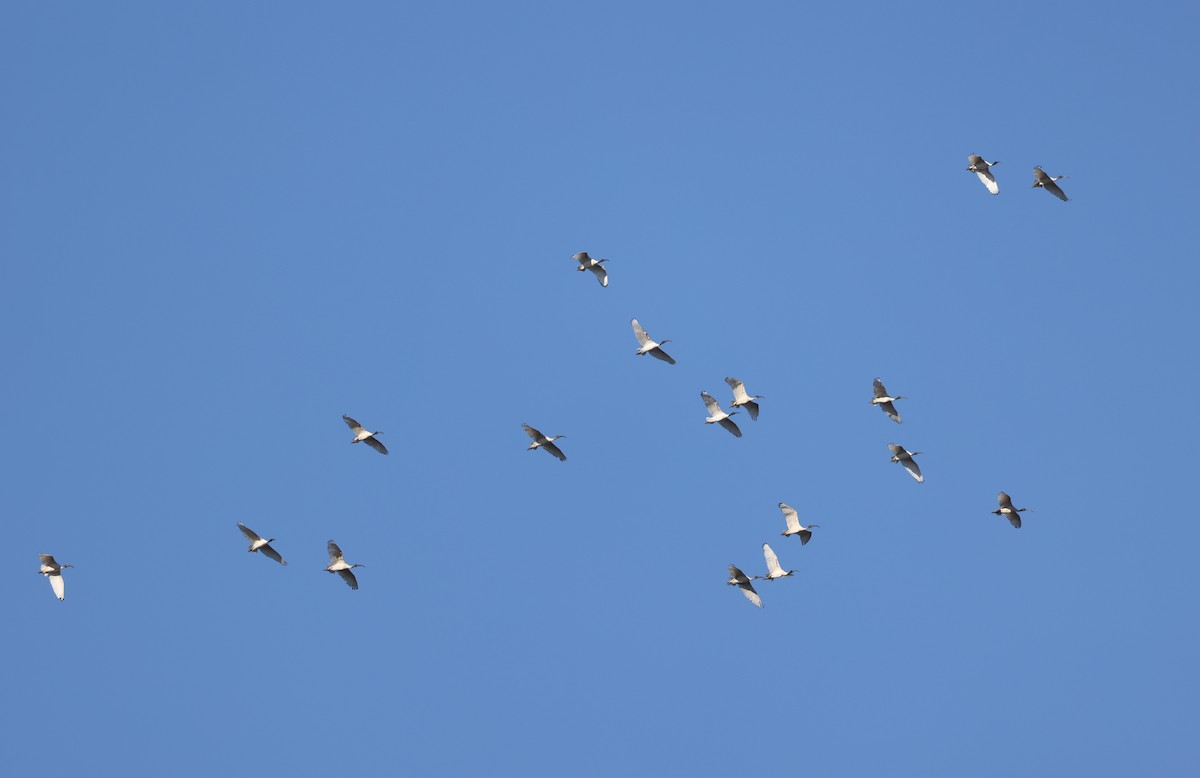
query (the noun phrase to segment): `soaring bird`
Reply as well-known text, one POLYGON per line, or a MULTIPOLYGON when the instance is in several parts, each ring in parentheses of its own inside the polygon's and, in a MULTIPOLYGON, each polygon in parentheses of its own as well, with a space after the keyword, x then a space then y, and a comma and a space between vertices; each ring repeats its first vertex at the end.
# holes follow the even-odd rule
POLYGON ((1015 508, 1009 495, 1002 490, 998 495, 998 500, 999 508, 993 511, 993 514, 1005 516, 1014 528, 1021 528, 1022 522, 1019 513, 1028 510, 1027 508, 1015 508))
POLYGON ((759 405, 755 400, 765 398, 761 395, 749 396, 742 381, 731 377, 726 377, 725 381, 731 388, 733 392, 733 399, 731 406, 735 408, 745 407, 753 421, 757 420, 759 412, 759 405))
POLYGON ((64 582, 62 576, 62 570, 73 567, 73 565, 59 565, 52 555, 41 553, 39 556, 41 564, 38 572, 48 578, 52 587, 53 592, 60 601, 64 600, 64 582))
POLYGON ((890 396, 879 378, 875 378, 873 384, 874 396, 870 403, 879 406, 884 413, 890 418, 897 423, 902 423, 902 419, 896 410, 893 403, 898 400, 907 398, 900 396, 890 396))
POLYGON ((780 502, 778 506, 784 515, 787 527, 787 530, 781 533, 785 537, 794 535, 798 535, 801 539, 802 545, 807 544, 811 538, 812 534, 811 530, 820 526, 814 524, 807 527, 802 526, 799 520, 798 514, 796 510, 787 504, 780 502))
POLYGON ((1001 163, 997 161, 993 162, 988 162, 978 155, 969 153, 968 158, 969 164, 966 170, 974 172, 991 194, 996 195, 999 193, 998 185, 994 177, 989 168, 1001 163))
POLYGON ((258 535, 252 530, 242 523, 238 521, 237 525, 245 537, 251 541, 247 552, 259 552, 272 559, 282 565, 286 565, 287 563, 276 550, 269 545, 275 538, 264 539, 258 535))
POLYGON ((636 318, 631 320, 631 324, 636 337, 639 343, 639 348, 636 353, 638 355, 643 355, 648 353, 652 356, 669 364, 673 365, 677 362, 661 348, 661 344, 672 341, 668 340, 657 342, 650 339, 646 331, 645 331, 636 318))
POLYGON ((549 437, 544 435, 538 430, 526 424, 522 424, 525 431, 533 441, 529 446, 527 450, 533 450, 538 448, 542 448, 561 461, 566 461, 566 456, 553 442, 566 437, 562 435, 549 437))
POLYGON ((784 577, 792 576, 795 570, 784 571, 781 567, 776 555, 769 545, 764 543, 763 548, 764 557, 768 570, 768 574, 762 578, 766 580, 773 580, 784 577))
POLYGON ((1052 177, 1045 173, 1040 166, 1035 166, 1033 170, 1035 178, 1032 188, 1043 188, 1050 192, 1063 201, 1068 201, 1068 197, 1055 182, 1066 177, 1065 175, 1052 177))
POLYGON ((728 431, 737 437, 742 437, 742 433, 736 424, 730 417, 738 412, 736 411, 727 414, 720 407, 718 403, 711 395, 703 391, 700 394, 709 414, 705 421, 706 424, 718 423, 728 431))
POLYGON ((359 585, 351 569, 366 566, 358 563, 351 565, 345 561, 343 553, 337 544, 331 538, 326 545, 331 564, 324 569, 328 572, 337 573, 350 588, 357 590, 359 585))
POLYGON ((727 581, 727 585, 738 586, 746 598, 759 608, 763 607, 761 598, 752 585, 751 581, 759 577, 747 577, 740 569, 733 565, 729 565, 728 569, 730 577, 727 581))
POLYGON ((913 457, 923 452, 912 452, 897 444, 891 443, 887 445, 892 454, 890 461, 894 463, 899 462, 910 475, 919 483, 923 483, 924 479, 919 467, 913 457))
POLYGON ((343 419, 356 435, 351 444, 363 442, 385 456, 389 453, 385 446, 375 436, 382 434, 382 431, 371 432, 362 427, 357 421, 347 415, 343 415, 343 419))
POLYGON ((595 275, 602 287, 607 287, 608 283, 608 278, 607 273, 602 264, 609 260, 603 259, 597 260, 590 257, 587 252, 580 252, 572 255, 572 259, 578 263, 577 270, 581 272, 587 270, 591 270, 595 275))

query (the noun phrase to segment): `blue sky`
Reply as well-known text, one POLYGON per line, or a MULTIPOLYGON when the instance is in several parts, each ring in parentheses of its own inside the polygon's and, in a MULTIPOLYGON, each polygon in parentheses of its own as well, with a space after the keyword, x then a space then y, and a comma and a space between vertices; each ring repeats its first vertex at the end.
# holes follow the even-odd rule
POLYGON ((9 626, 4 683, 5 774, 46 767, 93 776, 153 770, 188 776, 374 771, 420 775, 754 774, 770 769, 825 775, 1181 774, 1195 768, 1195 522, 1190 514, 1197 281, 1195 195, 1185 170, 1198 119, 1192 92, 1197 12, 1178 4, 843 5, 816 9, 784 4, 427 4, 66 4, 9 6, 0 25, 0 86, 7 111, 0 309, 7 354, 4 512, 11 526, 0 569, 9 626), (702 389, 728 403, 728 374, 767 398, 740 440, 703 423, 702 389), (759 612, 723 583, 728 563, 761 574, 764 540, 797 575, 760 586, 767 607, 759 612), (357 593, 322 571, 329 537, 363 568, 357 593), (677 367, 635 356, 630 317, 670 344, 677 367), (781 537, 780 500, 822 526, 808 546, 781 537), (40 551, 72 564, 61 605, 35 571, 40 551), (276 539, 287 568, 247 554, 236 521, 276 539), (868 405, 873 376, 904 396, 901 427, 868 405), (566 464, 526 448, 523 421, 565 439, 566 464), (343 412, 384 433, 390 457, 350 444, 343 412), (923 486, 887 461, 889 441, 922 451, 923 486), (1001 488, 1031 509, 1020 532, 990 513, 1001 488), (963 168, 971 151, 999 161, 997 198, 963 168), (1064 175, 1069 204, 1030 188, 1033 164, 1064 175), (608 290, 568 260, 580 249, 610 260, 608 290))

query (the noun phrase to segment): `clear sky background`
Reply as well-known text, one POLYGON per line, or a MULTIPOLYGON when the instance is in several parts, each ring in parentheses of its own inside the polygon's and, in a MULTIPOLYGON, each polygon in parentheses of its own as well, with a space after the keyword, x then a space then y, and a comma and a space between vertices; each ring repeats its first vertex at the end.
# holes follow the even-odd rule
POLYGON ((3 500, 3 773, 227 775, 359 773, 429 775, 1114 775, 1191 773, 1197 762, 1195 435, 1197 236, 1194 175, 1197 11, 1187 3, 850 4, 270 3, 9 4, 0 27, 4 138, 0 306, 6 368, 3 500), (730 374, 767 399, 741 440, 703 422, 702 389, 728 404, 730 374), (797 575, 761 585, 761 612, 724 584, 728 563, 761 575, 764 540, 797 575), (322 571, 329 537, 360 563, 358 592, 322 571), (875 375, 906 399, 899 427, 868 405, 875 375), (808 546, 782 537, 781 500, 821 526, 808 546), (634 355, 633 316, 679 360, 675 367, 634 355), (274 539, 288 567, 246 553, 237 520, 274 539), (565 438, 566 464, 527 447, 523 421, 565 438), (343 412, 384 433, 390 457, 351 444, 343 412), (64 604, 36 572, 39 551, 69 563, 64 604), (996 198, 964 169, 969 152, 1000 160, 996 198), (889 441, 922 451, 923 486, 888 461, 889 441), (991 512, 1001 488, 1030 509, 1019 532, 991 512), (610 288, 573 269, 571 253, 609 258, 610 288), (1031 188, 1033 165, 1061 175, 1069 204, 1031 188))

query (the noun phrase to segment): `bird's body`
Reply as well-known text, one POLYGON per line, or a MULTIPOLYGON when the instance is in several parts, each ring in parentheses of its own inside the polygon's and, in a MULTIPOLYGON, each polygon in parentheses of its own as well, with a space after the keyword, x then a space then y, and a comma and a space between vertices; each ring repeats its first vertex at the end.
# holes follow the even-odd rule
POLYGON ((711 395, 703 391, 700 394, 709 414, 705 421, 706 424, 718 423, 728 431, 737 437, 742 437, 742 433, 736 424, 730 417, 738 412, 728 413, 724 412, 720 407, 718 402, 711 395))
POLYGON ((607 273, 602 264, 607 262, 607 259, 603 259, 597 260, 590 257, 587 252, 580 252, 572 255, 572 259, 578 264, 577 270, 581 272, 587 270, 591 270, 603 288, 608 286, 608 278, 607 273))
POLYGON ((74 565, 59 565, 52 555, 42 553, 39 554, 40 564, 40 568, 38 572, 48 578, 55 596, 62 602, 65 598, 65 586, 61 571, 74 565))
POLYGON ((873 390, 874 396, 870 403, 879 406, 884 413, 890 418, 897 423, 902 423, 902 419, 896 410, 894 402, 901 399, 907 399, 903 396, 890 396, 886 389, 878 377, 873 380, 873 390))
POLYGON ((756 400, 764 398, 761 395, 749 396, 742 381, 731 377, 726 377, 725 381, 731 388, 733 392, 733 399, 731 403, 731 407, 738 408, 745 407, 750 417, 753 421, 757 420, 759 412, 759 406, 756 400))
POLYGON ((811 539, 812 534, 811 529, 820 526, 815 524, 805 527, 800 523, 797 511, 787 504, 780 502, 778 505, 784 516, 787 527, 786 531, 780 533, 785 537, 796 535, 800 537, 803 546, 811 539))
POLYGON ((1009 495, 1002 490, 998 495, 998 500, 999 508, 993 511, 992 514, 1001 515, 1008 519, 1012 526, 1019 529, 1022 525, 1022 521, 1019 514, 1029 509, 1026 508, 1015 508, 1009 495))
POLYGON ((1050 192, 1063 201, 1068 201, 1068 198, 1056 182, 1068 176, 1058 176, 1052 177, 1045 173, 1040 166, 1035 166, 1033 170, 1035 178, 1032 188, 1043 188, 1050 192))
POLYGON ((275 538, 264 539, 245 525, 240 522, 237 525, 246 538, 251 541, 247 552, 259 552, 282 565, 288 564, 275 549, 269 545, 274 542, 275 538))
POLYGON ((887 445, 892 455, 890 461, 896 463, 900 463, 909 474, 919 483, 923 483, 924 479, 919 467, 913 457, 923 452, 912 452, 897 444, 892 443, 887 445))
POLYGON ((350 565, 346 562, 342 551, 333 540, 328 540, 327 550, 330 561, 330 565, 325 568, 326 572, 337 573, 350 588, 357 590, 359 585, 351 569, 366 566, 358 563, 350 565))
POLYGON ((363 442, 380 453, 386 455, 389 453, 387 449, 384 445, 376 436, 382 434, 382 431, 371 432, 367 430, 355 420, 347 415, 343 415, 343 419, 355 434, 352 444, 363 442))
POLYGON ((975 173, 991 194, 996 195, 1000 192, 994 176, 990 171, 990 167, 1001 163, 997 161, 993 162, 988 162, 978 155, 971 153, 968 157, 969 164, 966 169, 975 173))
POLYGON ((751 581, 757 579, 757 577, 747 577, 740 569, 733 565, 729 565, 728 569, 730 577, 727 581, 727 585, 737 586, 748 600, 761 609, 763 606, 761 598, 752 585, 751 581))
POLYGON ((533 442, 529 445, 527 450, 534 450, 538 448, 542 448, 561 461, 566 461, 566 456, 553 442, 566 437, 562 435, 556 436, 546 436, 536 429, 526 424, 522 424, 523 428, 533 442))
POLYGON ((676 360, 666 353, 661 347, 662 344, 671 341, 665 340, 660 342, 652 341, 645 330, 636 318, 631 320, 632 327, 639 345, 636 355, 642 355, 649 354, 658 359, 672 365, 676 364, 676 360))
POLYGON ((761 577, 765 580, 773 580, 784 577, 792 576, 795 570, 790 570, 784 571, 779 564, 778 558, 775 553, 768 544, 764 543, 763 548, 764 557, 768 570, 768 575, 761 577))

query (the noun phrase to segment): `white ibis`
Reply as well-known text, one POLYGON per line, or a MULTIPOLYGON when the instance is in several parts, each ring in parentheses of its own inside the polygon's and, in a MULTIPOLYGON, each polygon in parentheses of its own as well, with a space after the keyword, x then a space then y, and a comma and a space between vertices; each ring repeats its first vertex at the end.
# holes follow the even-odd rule
POLYGON ((913 457, 924 452, 912 452, 897 444, 891 443, 887 445, 892 454, 890 461, 894 463, 899 462, 909 474, 919 483, 923 483, 924 479, 919 467, 913 457))
POLYGON ((238 521, 237 525, 241 531, 250 542, 247 552, 259 552, 282 565, 288 564, 275 549, 269 545, 275 538, 264 539, 252 530, 242 523, 238 521))
POLYGON ((639 348, 636 353, 638 356, 648 354, 660 360, 672 365, 676 364, 676 360, 664 351, 660 345, 671 341, 667 340, 659 342, 651 340, 645 330, 636 318, 631 320, 632 327, 639 344, 639 348))
POLYGON ((380 453, 386 455, 389 453, 387 449, 382 442, 375 437, 383 432, 381 431, 371 432, 367 430, 355 420, 347 415, 343 415, 343 419, 355 434, 355 438, 350 442, 353 444, 363 442, 380 453))
POLYGON ((1065 175, 1052 177, 1045 173, 1040 166, 1035 166, 1033 170, 1035 178, 1032 188, 1042 188, 1050 192, 1063 201, 1068 201, 1068 198, 1062 190, 1055 182, 1066 177, 1065 175))
POLYGON ((533 441, 529 446, 527 450, 533 450, 539 448, 543 449, 561 461, 566 461, 566 456, 554 443, 554 441, 567 437, 562 435, 556 436, 546 436, 538 430, 526 424, 522 424, 523 428, 533 441))
POLYGON ((738 412, 734 411, 732 414, 724 412, 720 407, 719 404, 711 395, 703 391, 700 394, 709 414, 705 421, 706 424, 718 423, 733 435, 739 438, 743 436, 736 423, 730 417, 738 412))
POLYGON ((327 550, 331 564, 324 569, 328 572, 338 574, 351 589, 357 590, 359 585, 351 569, 366 566, 358 563, 351 565, 345 561, 343 553, 337 544, 331 538, 327 545, 327 550))
POLYGON ((607 273, 602 264, 608 262, 607 258, 598 260, 591 258, 587 252, 580 252, 572 255, 572 259, 578 263, 577 270, 581 272, 587 270, 591 270, 596 277, 602 287, 607 287, 608 283, 608 278, 607 273))
POLYGON ((757 576, 753 577, 746 576, 740 569, 733 565, 728 565, 729 577, 727 584, 733 586, 738 586, 745 598, 761 609, 763 606, 761 598, 752 585, 751 581, 757 579, 757 576))
POLYGON ((757 420, 759 412, 759 406, 756 400, 765 398, 761 395, 749 396, 742 381, 731 377, 726 377, 725 381, 731 388, 733 392, 733 400, 730 405, 735 408, 745 407, 750 417, 753 421, 757 420))

